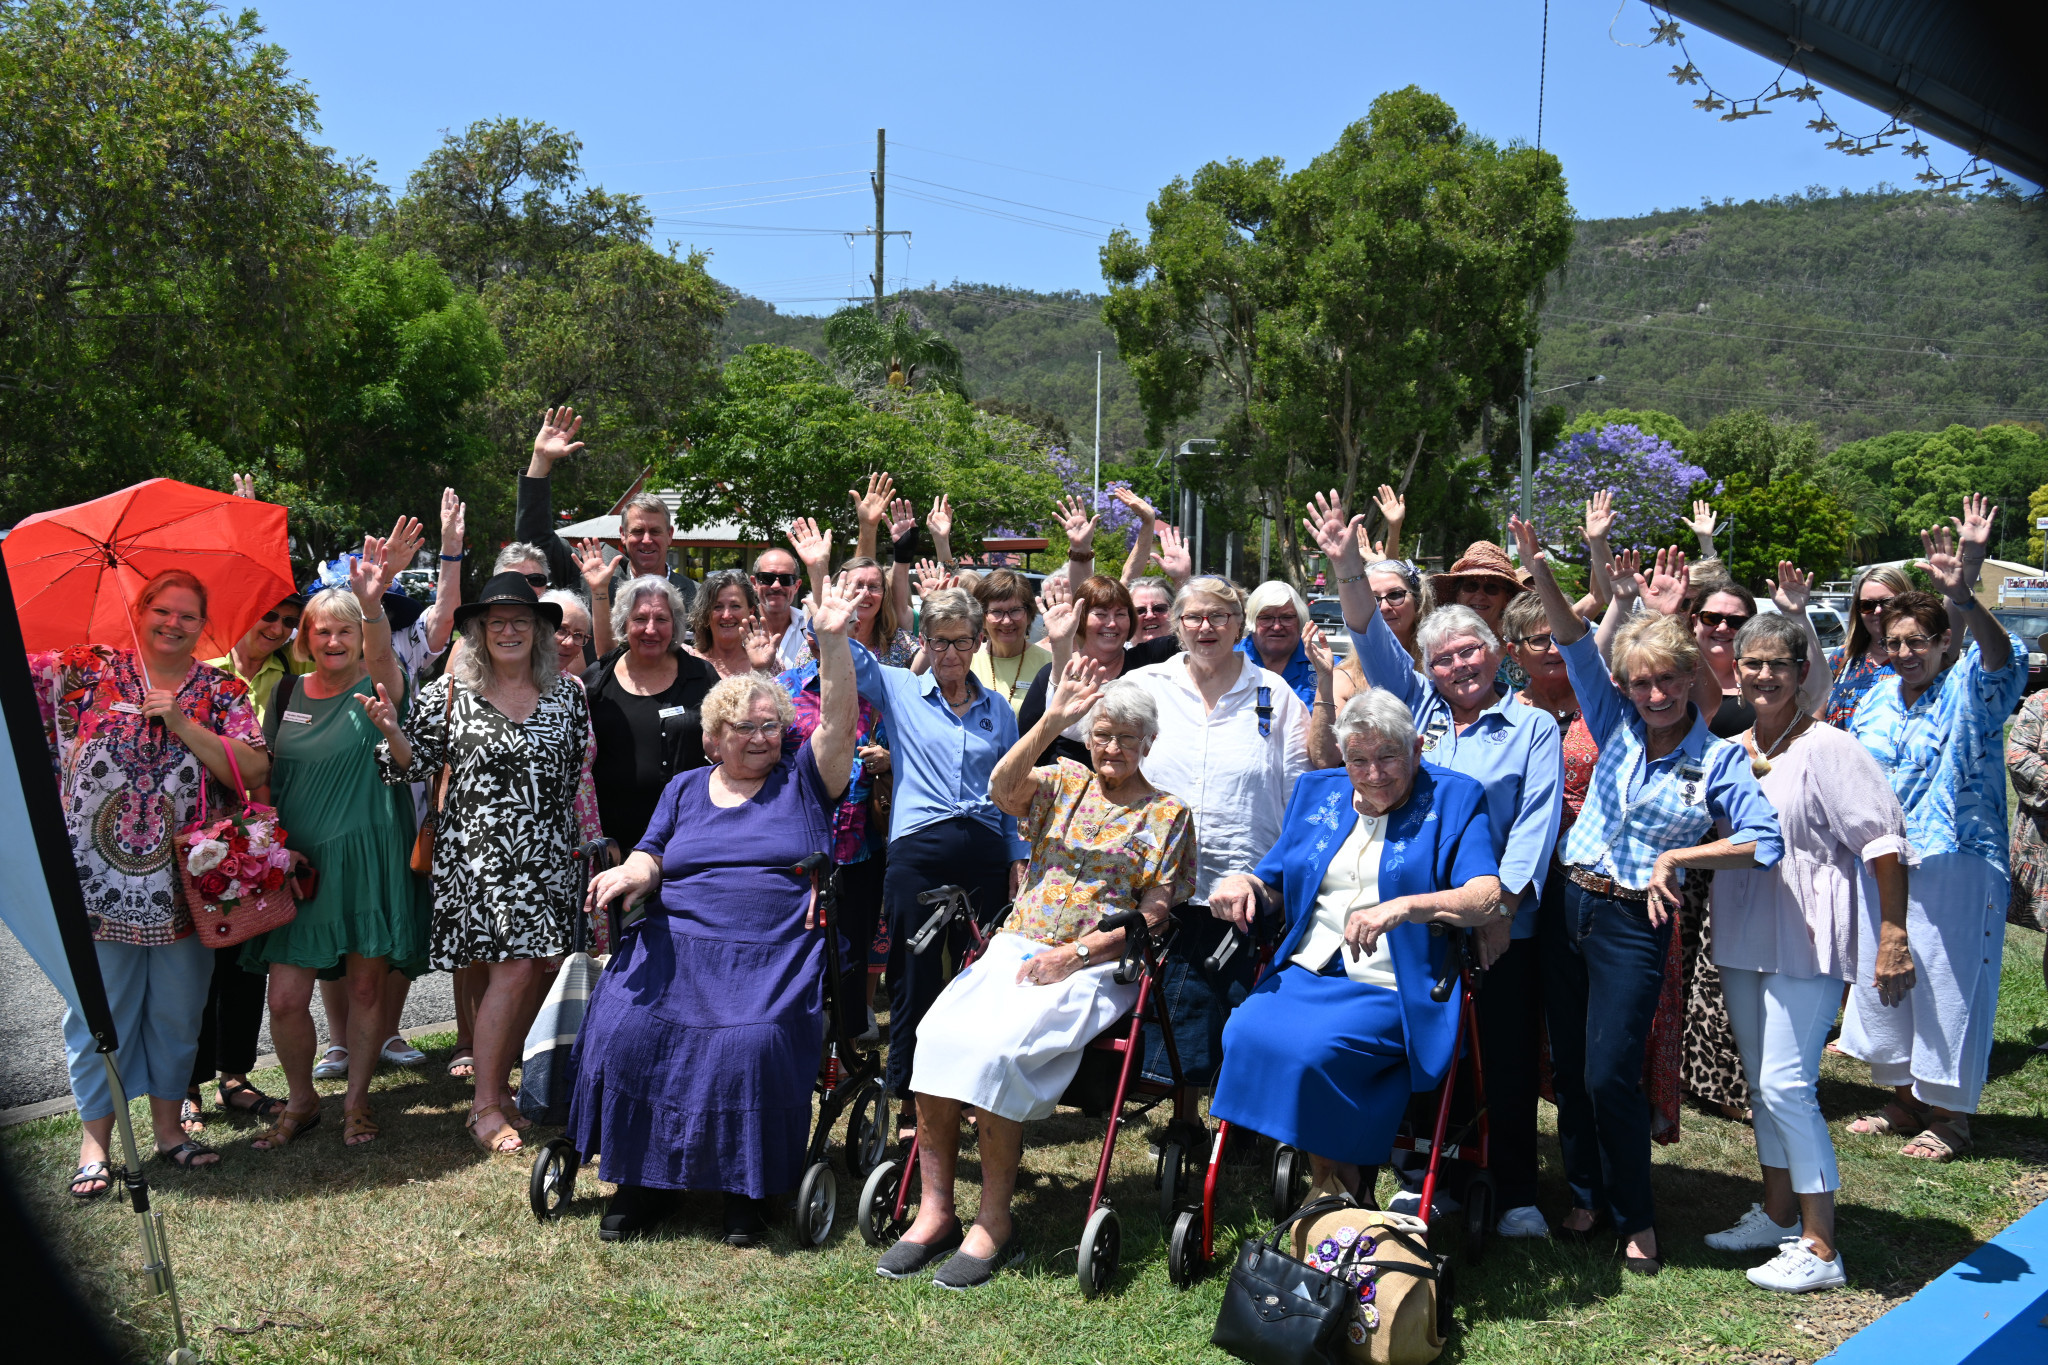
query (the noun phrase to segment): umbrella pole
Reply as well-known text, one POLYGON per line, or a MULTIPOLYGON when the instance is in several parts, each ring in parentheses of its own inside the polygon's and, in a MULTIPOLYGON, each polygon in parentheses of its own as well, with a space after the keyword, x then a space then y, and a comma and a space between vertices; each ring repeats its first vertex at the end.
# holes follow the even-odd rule
POLYGON ((124 1157, 124 1183, 132 1206, 139 1219, 145 1274, 153 1291, 169 1296, 177 1344, 169 1358, 169 1365, 193 1365, 198 1357, 190 1350, 168 1251, 167 1237, 162 1215, 150 1208, 148 1184, 132 1128, 128 1098, 124 1092, 117 1065, 117 1050, 102 1054, 114 1106, 115 1123, 124 1157))

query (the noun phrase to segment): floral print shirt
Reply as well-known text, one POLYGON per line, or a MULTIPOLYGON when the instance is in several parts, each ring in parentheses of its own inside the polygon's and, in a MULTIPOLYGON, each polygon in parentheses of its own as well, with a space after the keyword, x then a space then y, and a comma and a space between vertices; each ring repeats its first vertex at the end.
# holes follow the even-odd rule
MULTIPOLYGON (((831 817, 834 862, 842 866, 862 862, 885 842, 885 829, 876 828, 877 837, 870 839, 870 799, 877 785, 859 756, 857 749, 870 746, 888 747, 885 723, 878 708, 865 698, 859 698, 855 753, 851 781, 831 817)), ((793 698, 794 721, 783 731, 783 755, 790 756, 812 737, 821 719, 821 695, 818 680, 819 666, 815 659, 810 658, 778 675, 777 683, 793 698)))
MULTIPOLYGON (((177 830, 197 817, 201 787, 209 775, 195 755, 163 726, 140 715, 149 684, 132 650, 82 644, 60 651, 32 653, 28 660, 56 770, 75 861, 96 940, 144 946, 168 945, 194 931, 172 864, 177 830)), ((195 662, 176 695, 180 710, 202 727, 260 750, 266 747, 246 685, 216 668, 195 662)), ((210 813, 223 813, 234 798, 217 784, 208 799, 210 813)))
POLYGON ((1092 930, 1105 916, 1136 907, 1144 891, 1166 886, 1173 905, 1185 902, 1193 894, 1196 868, 1192 816, 1179 799, 1161 792, 1136 807, 1107 801, 1093 772, 1070 759, 1059 759, 1057 766, 1032 770, 1037 789, 1029 808, 1018 824, 1018 837, 1032 846, 1024 885, 1004 929, 1041 942, 1065 944, 1092 930))
POLYGON ((1849 729, 1858 705, 1866 693, 1878 682, 1896 676, 1888 663, 1875 663, 1867 653, 1857 656, 1845 670, 1842 666, 1843 649, 1837 648, 1827 651, 1826 658, 1830 673, 1835 676, 1824 719, 1829 724, 1844 731, 1849 729))

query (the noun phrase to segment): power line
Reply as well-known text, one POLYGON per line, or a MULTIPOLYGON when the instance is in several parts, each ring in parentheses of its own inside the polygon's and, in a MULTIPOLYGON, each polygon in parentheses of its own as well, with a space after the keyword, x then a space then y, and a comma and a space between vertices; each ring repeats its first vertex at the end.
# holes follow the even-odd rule
POLYGON ((1122 226, 1117 222, 1103 220, 1054 208, 1012 200, 967 189, 924 180, 899 174, 898 179, 904 180, 938 189, 961 193, 1033 210, 1052 213, 1113 227, 1122 226))
POLYGON ((688 187, 670 190, 643 192, 639 197, 646 198, 663 195, 703 192, 771 184, 782 184, 847 175, 865 175, 865 171, 860 169, 812 175, 697 187, 688 187))
POLYGON ((1806 398, 1782 393, 1755 393, 1718 389, 1686 389, 1610 376, 1603 387, 1656 396, 1764 406, 1794 405, 1813 408, 1875 412, 1915 412, 1960 414, 2012 419, 2035 420, 2048 418, 2048 409, 2034 409, 1985 404, 1963 404, 1928 402, 1910 399, 1895 400, 1837 397, 1806 398))
POLYGON ((1932 339, 1931 334, 1918 332, 1908 334, 1880 332, 1858 327, 1833 327, 1811 324, 1756 320, 1717 314, 1710 319, 1719 324, 1770 327, 1792 330, 1815 331, 1833 334, 1885 339, 1922 340, 1947 354, 1958 343, 1941 343, 1932 339))
POLYGON ((1106 240, 1107 236, 1065 224, 1053 223, 1017 214, 916 191, 906 189, 899 192, 908 197, 932 204, 980 214, 998 219, 1084 237, 1096 241, 1106 240))
POLYGON ((1710 331, 1702 329, 1570 314, 1546 310, 1545 316, 1597 325, 1647 330, 1655 330, 1783 345, 1919 356, 1945 360, 1965 359, 1999 361, 2040 362, 2048 356, 2006 356, 1975 353, 1947 353, 1929 349, 1879 347, 1791 338, 1758 337, 1753 335, 1710 331))
POLYGON ((865 145, 857 142, 853 143, 821 144, 804 147, 709 155, 696 157, 642 161, 627 163, 605 163, 586 168, 591 171, 612 169, 685 164, 790 154, 820 150, 832 150, 865 145))
POLYGON ((1575 259, 1565 268, 1568 272, 1582 269, 1605 270, 1625 270, 1657 275, 1689 282, 1695 279, 1714 284, 1802 290, 1810 292, 1872 295, 1895 299, 1922 299, 1953 302, 1953 293, 1909 293, 1890 288, 1862 288, 1832 282, 1814 283, 1773 279, 1760 275, 1723 271, 1665 269, 1634 261, 1599 261, 1575 259))
POLYGON ((800 202, 814 199, 834 197, 861 192, 864 186, 837 188, 821 188, 725 201, 714 201, 710 203, 674 206, 684 212, 728 211, 735 209, 800 202))
POLYGON ((890 139, 890 145, 903 147, 907 150, 913 150, 1054 180, 1141 197, 1146 197, 1143 192, 1022 168, 917 146, 890 139))

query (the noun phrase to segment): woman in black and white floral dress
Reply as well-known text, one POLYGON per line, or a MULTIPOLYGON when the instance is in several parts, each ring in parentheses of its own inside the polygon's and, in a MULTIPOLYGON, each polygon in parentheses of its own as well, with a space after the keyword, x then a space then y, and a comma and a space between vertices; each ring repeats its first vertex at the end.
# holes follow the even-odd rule
POLYGON ((387 741, 377 752, 383 779, 392 784, 429 780, 446 760, 453 765, 434 850, 431 961, 440 970, 487 963, 489 976, 475 1025, 475 1099, 468 1125, 479 1147, 495 1154, 517 1154, 522 1146, 511 1113, 509 1082, 540 961, 564 953, 577 893, 570 862, 578 831, 574 805, 590 723, 583 689, 560 671, 551 633, 562 617, 558 604, 539 601, 522 574, 506 573, 488 582, 479 600, 456 609, 461 640, 445 677, 423 687, 400 726, 397 709, 383 693, 365 705, 387 741))

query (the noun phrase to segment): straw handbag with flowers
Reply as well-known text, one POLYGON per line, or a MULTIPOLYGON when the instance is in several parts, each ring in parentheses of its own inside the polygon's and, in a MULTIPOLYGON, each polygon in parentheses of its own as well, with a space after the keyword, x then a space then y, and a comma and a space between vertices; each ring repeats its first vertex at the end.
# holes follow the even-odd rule
POLYGON ((180 884, 200 937, 210 948, 229 947, 292 922, 297 910, 290 883, 291 859, 275 807, 250 801, 229 741, 225 747, 238 798, 236 807, 218 816, 208 814, 206 793, 212 781, 201 782, 199 818, 182 829, 176 839, 175 858, 180 884))

